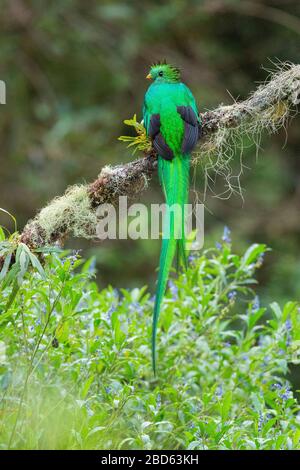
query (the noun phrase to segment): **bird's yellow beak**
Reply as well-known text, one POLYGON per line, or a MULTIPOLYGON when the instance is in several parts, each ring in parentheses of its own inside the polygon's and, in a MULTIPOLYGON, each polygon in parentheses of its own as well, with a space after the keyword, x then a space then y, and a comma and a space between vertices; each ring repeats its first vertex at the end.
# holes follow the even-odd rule
POLYGON ((151 74, 149 73, 146 77, 146 79, 151 80, 152 78, 151 74))

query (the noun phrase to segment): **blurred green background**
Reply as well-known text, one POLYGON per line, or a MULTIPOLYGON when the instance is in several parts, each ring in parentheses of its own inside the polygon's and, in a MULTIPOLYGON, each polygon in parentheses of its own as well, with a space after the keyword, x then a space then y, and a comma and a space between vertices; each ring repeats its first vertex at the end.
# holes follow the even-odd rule
MULTIPOLYGON (((132 154, 117 137, 130 131, 122 122, 137 113, 140 118, 143 96, 148 84, 145 77, 151 62, 164 58, 182 68, 184 81, 191 87, 201 110, 211 109, 221 103, 230 104, 234 98, 245 98, 268 74, 266 70, 274 68, 271 62, 286 61, 299 62, 300 4, 297 0, 241 1, 236 0, 176 1, 91 1, 0 0, 0 78, 7 83, 7 104, 0 107, 0 205, 16 216, 20 227, 54 196, 62 194, 68 185, 93 180, 104 165, 130 161, 132 154)), ((260 293, 264 301, 298 299, 300 292, 300 150, 299 117, 295 117, 288 125, 288 140, 284 129, 274 136, 263 136, 258 158, 254 146, 246 148, 244 154, 244 172, 241 178, 245 201, 238 195, 224 201, 209 191, 206 198, 205 245, 209 246, 221 238, 224 225, 229 226, 236 249, 243 249, 251 242, 265 242, 273 249, 260 272, 260 293)), ((159 241, 109 241, 105 243, 69 240, 67 246, 82 249, 84 257, 96 254, 101 285, 112 284, 116 287, 154 285, 160 245, 159 241)), ((149 190, 141 195, 140 201, 148 203, 162 201, 162 195, 155 177, 149 190)), ((196 188, 203 197, 203 177, 199 168, 196 188)), ((216 195, 224 190, 224 181, 218 179, 214 188, 216 195)), ((239 173, 239 154, 232 170, 239 173)), ((9 220, 1 216, 1 222, 9 226, 9 220)))

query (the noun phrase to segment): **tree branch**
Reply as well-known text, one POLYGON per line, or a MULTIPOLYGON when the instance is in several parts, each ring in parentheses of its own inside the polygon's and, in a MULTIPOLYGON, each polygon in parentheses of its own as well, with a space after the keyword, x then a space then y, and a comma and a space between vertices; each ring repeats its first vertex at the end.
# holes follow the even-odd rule
MULTIPOLYGON (((139 159, 124 165, 104 167, 96 180, 90 184, 70 187, 63 196, 55 199, 38 213, 34 219, 28 222, 20 236, 20 240, 32 249, 39 248, 51 244, 63 245, 65 238, 70 235, 88 238, 94 238, 96 234, 97 217, 96 213, 97 209, 101 204, 108 203, 116 204, 119 196, 133 197, 141 193, 148 185, 149 181, 157 166, 157 157, 153 149, 150 153, 139 159)), ((212 152, 221 147, 232 131, 236 131, 240 134, 252 132, 258 128, 273 131, 284 124, 288 115, 298 102, 300 97, 300 65, 283 65, 280 71, 272 75, 268 83, 260 85, 257 89, 247 100, 235 103, 229 106, 220 106, 214 110, 201 113, 202 125, 202 137, 199 143, 200 154, 207 152, 207 147, 212 152)))

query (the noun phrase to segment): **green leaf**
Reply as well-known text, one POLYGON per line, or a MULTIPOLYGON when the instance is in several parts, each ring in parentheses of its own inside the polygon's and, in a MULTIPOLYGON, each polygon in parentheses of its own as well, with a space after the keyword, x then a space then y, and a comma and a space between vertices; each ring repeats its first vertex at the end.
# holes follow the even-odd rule
POLYGON ((86 381, 83 386, 81 392, 81 399, 85 399, 94 380, 95 379, 95 375, 91 375, 86 381))
POLYGON ((3 229, 0 224, 0 242, 6 240, 6 237, 3 229))
POLYGON ((223 399, 221 409, 221 414, 222 420, 223 422, 227 420, 231 408, 232 402, 232 390, 231 392, 230 390, 226 392, 223 399))
POLYGON ((266 245, 262 244, 253 244, 253 245, 249 247, 242 258, 242 265, 247 266, 251 264, 255 261, 256 261, 259 256, 265 252, 267 248, 266 245))
MULTIPOLYGON (((6 304, 3 313, 9 312, 8 311, 12 305, 17 295, 20 288, 20 286, 17 281, 15 281, 13 287, 13 288, 6 304)), ((4 318, 1 314, 0 321, 1 322, 2 322, 4 318)))
POLYGON ((5 258, 2 269, 0 273, 0 282, 4 279, 8 271, 10 264, 12 256, 12 253, 9 253, 5 258))
POLYGON ((38 272, 43 280, 46 280, 46 275, 44 270, 40 262, 36 256, 31 252, 29 252, 30 260, 32 265, 38 272))
POLYGON ((257 394, 253 393, 251 393, 251 401, 255 410, 257 413, 261 412, 262 408, 262 404, 257 394))
POLYGON ((253 312, 251 311, 248 315, 248 326, 249 330, 253 330, 252 329, 259 319, 262 317, 266 310, 265 308, 259 308, 257 311, 253 312))
POLYGON ((275 315, 278 321, 279 320, 280 320, 282 316, 282 311, 280 307, 277 302, 274 302, 270 304, 270 307, 275 315))
POLYGON ((14 224, 15 232, 17 232, 17 223, 16 219, 11 213, 4 209, 0 207, 0 211, 8 215, 9 215, 9 217, 13 220, 14 224))

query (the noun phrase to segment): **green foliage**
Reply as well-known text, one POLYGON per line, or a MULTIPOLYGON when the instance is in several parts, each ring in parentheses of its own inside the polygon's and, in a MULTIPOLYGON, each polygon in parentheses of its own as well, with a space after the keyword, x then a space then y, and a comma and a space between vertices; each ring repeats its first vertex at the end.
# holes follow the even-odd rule
MULTIPOLYGON (((43 270, 36 264, 25 270, 17 295, 6 309, 15 283, 1 283, 0 310, 6 310, 5 319, 0 326, 0 403, 1 409, 0 448, 63 449, 290 449, 300 448, 299 407, 287 376, 289 364, 299 364, 300 318, 297 302, 289 302, 281 308, 275 301, 269 308, 261 307, 252 289, 255 285, 254 271, 260 267, 266 246, 253 244, 242 256, 233 253, 227 235, 222 243, 199 256, 191 256, 189 271, 170 284, 163 307, 158 335, 158 365, 157 378, 152 375, 150 343, 153 302, 146 288, 118 291, 110 287, 100 291, 94 280, 94 260, 83 261, 77 254, 55 253, 45 254, 46 261, 43 270)), ((19 264, 23 253, 28 253, 20 247, 19 264)), ((19 273, 11 276, 18 282, 19 273)))
POLYGON ((135 136, 119 136, 118 140, 128 143, 127 148, 134 147, 134 154, 137 150, 142 151, 150 151, 152 147, 151 141, 147 138, 146 131, 145 127, 144 127, 143 123, 138 122, 137 119, 136 114, 134 114, 133 118, 128 120, 124 120, 124 123, 128 126, 133 127, 137 135, 135 136))

